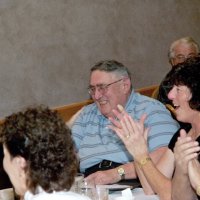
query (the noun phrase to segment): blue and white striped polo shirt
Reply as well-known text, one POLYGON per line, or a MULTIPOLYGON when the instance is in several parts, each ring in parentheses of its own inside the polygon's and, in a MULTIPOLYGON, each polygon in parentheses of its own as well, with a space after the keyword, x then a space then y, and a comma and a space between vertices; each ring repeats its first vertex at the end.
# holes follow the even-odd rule
MULTIPOLYGON (((124 145, 116 133, 106 127, 111 123, 109 120, 101 114, 94 102, 93 104, 86 106, 81 113, 77 118, 72 128, 72 134, 80 160, 80 171, 83 172, 88 168, 100 162, 104 159, 120 163, 125 163, 129 162, 133 160, 132 156, 129 154, 124 145)), ((148 136, 148 147, 150 152, 155 150, 160 147, 168 146, 168 144, 172 137, 179 127, 178 123, 172 118, 170 113, 163 104, 156 100, 139 94, 132 91, 127 103, 125 109, 133 118, 137 120, 145 113, 147 114, 147 118, 145 121, 145 127, 151 127, 148 136)))

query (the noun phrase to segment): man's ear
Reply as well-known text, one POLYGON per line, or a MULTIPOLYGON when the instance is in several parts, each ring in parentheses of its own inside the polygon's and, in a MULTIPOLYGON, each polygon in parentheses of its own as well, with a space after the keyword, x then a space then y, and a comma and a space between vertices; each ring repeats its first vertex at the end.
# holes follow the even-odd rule
POLYGON ((170 64, 173 68, 174 64, 174 61, 172 57, 169 61, 170 64))
POLYGON ((127 77, 128 78, 124 78, 123 81, 123 90, 125 94, 129 92, 130 92, 131 88, 131 80, 127 77))

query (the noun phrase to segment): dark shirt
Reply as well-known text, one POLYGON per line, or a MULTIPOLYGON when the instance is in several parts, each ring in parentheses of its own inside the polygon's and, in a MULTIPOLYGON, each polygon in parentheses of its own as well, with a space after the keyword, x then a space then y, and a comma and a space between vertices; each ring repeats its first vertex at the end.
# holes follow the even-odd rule
POLYGON ((189 124, 183 124, 180 128, 174 135, 171 140, 168 146, 168 148, 172 150, 172 152, 175 146, 175 144, 177 140, 180 135, 180 130, 183 129, 186 131, 187 134, 191 128, 191 125, 189 124))
MULTIPOLYGON (((168 146, 168 148, 172 150, 172 152, 175 146, 175 144, 177 140, 180 135, 180 130, 183 129, 188 133, 191 128, 191 125, 187 124, 183 124, 185 125, 183 126, 175 133, 170 142, 168 146)), ((200 136, 195 140, 198 141, 198 142, 200 146, 200 136)), ((200 154, 198 157, 198 161, 200 162, 200 154)), ((200 200, 200 196, 196 196, 198 197, 198 200, 200 200)))
MULTIPOLYGON (((175 146, 175 144, 177 140, 180 135, 180 130, 183 129, 186 131, 187 134, 191 128, 191 125, 189 124, 184 124, 184 126, 183 126, 175 133, 170 142, 168 146, 168 148, 172 150, 172 152, 175 146)), ((196 140, 199 144, 200 146, 200 135, 196 140)), ((200 154, 198 157, 198 161, 200 162, 200 154)))

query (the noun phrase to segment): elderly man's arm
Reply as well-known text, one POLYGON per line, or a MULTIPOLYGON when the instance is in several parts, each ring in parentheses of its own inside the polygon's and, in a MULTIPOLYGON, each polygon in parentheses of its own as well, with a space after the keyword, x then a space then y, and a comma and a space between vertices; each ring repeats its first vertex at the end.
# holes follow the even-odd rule
MULTIPOLYGON (((121 178, 118 173, 117 170, 117 168, 113 168, 115 169, 111 169, 104 171, 99 171, 94 173, 90 175, 85 179, 88 181, 95 182, 95 184, 109 184, 117 182, 121 180, 121 178)), ((122 166, 125 171, 125 179, 132 179, 137 178, 134 162, 131 162, 120 166, 121 168, 122 166)), ((150 156, 153 162, 157 163, 160 158, 166 150, 168 148, 164 147, 161 147, 163 148, 159 148, 151 153, 150 152, 150 156)))

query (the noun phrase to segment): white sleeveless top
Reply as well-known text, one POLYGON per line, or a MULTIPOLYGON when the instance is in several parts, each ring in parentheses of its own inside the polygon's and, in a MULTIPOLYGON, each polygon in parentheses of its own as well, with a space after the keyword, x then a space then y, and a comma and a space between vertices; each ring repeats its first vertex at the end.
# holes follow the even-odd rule
POLYGON ((24 200, 92 200, 89 197, 85 196, 69 191, 62 191, 50 193, 44 192, 46 191, 41 190, 41 188, 40 187, 40 192, 36 194, 35 195, 28 191, 25 193, 24 200))

